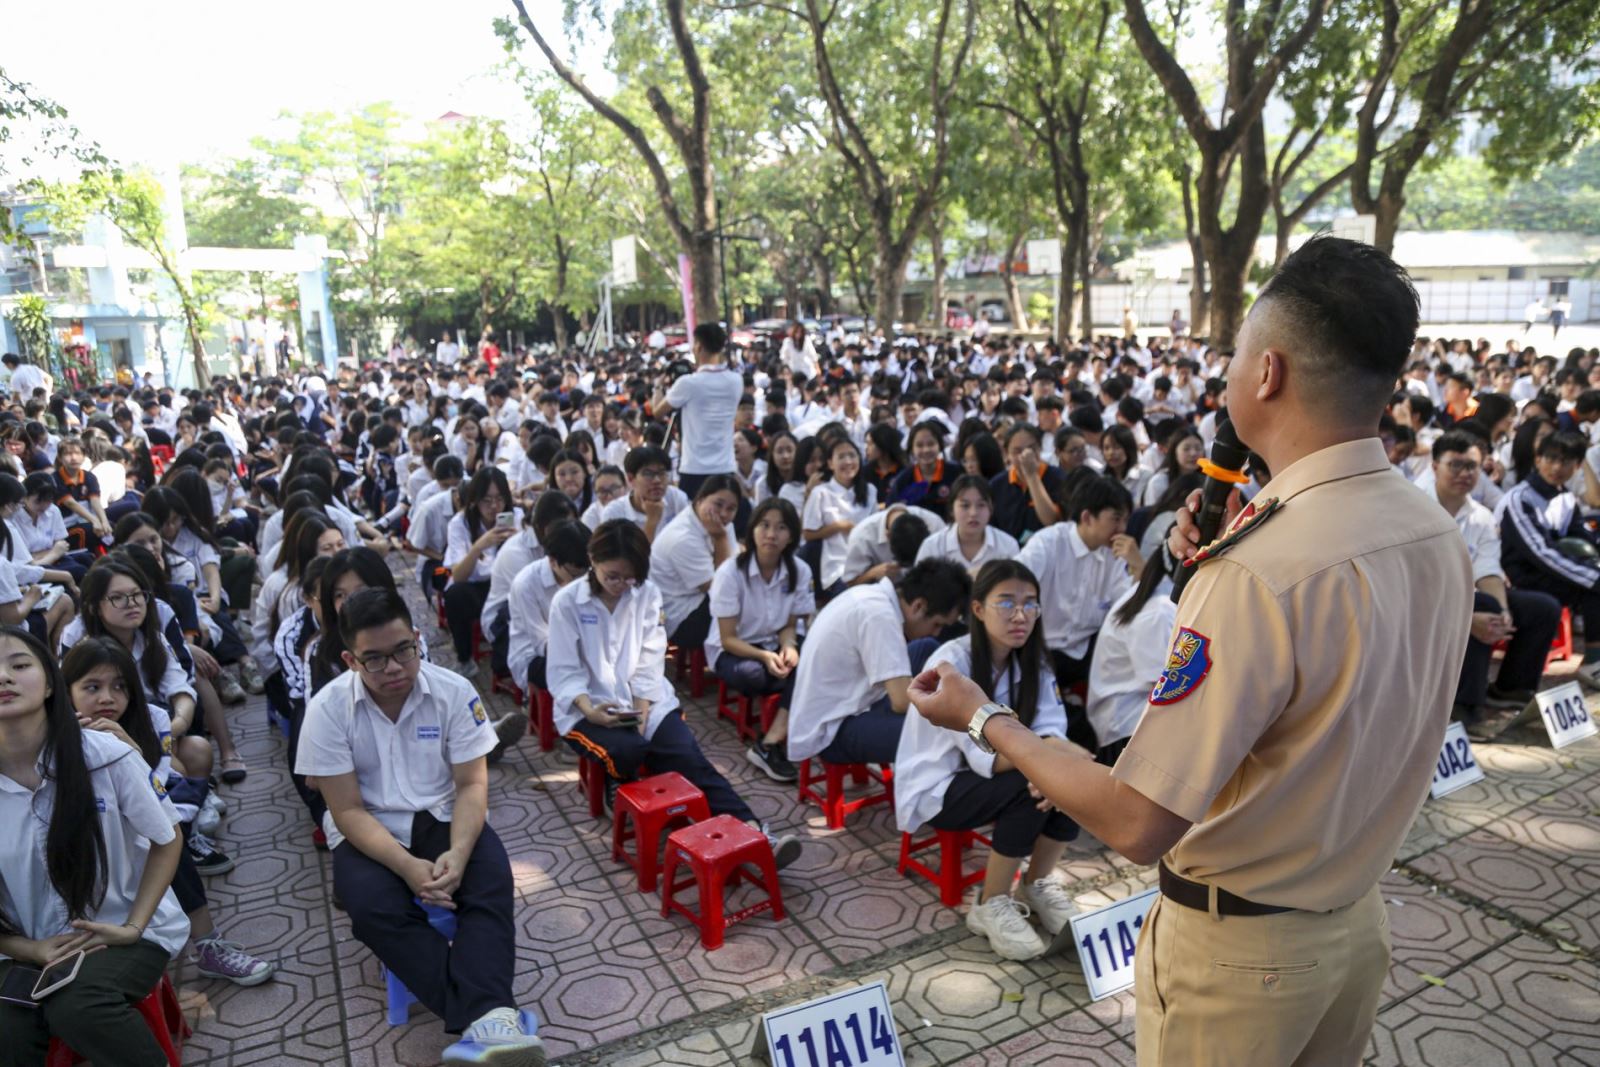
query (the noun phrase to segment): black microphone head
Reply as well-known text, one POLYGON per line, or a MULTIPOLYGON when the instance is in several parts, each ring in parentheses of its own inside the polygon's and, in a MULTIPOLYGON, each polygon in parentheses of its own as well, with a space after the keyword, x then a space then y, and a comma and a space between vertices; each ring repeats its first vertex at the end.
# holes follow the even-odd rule
POLYGON ((1212 446, 1210 457, 1211 462, 1222 468, 1233 471, 1242 471, 1248 459, 1249 452, 1248 447, 1241 442, 1234 426, 1224 413, 1217 419, 1215 436, 1212 446))

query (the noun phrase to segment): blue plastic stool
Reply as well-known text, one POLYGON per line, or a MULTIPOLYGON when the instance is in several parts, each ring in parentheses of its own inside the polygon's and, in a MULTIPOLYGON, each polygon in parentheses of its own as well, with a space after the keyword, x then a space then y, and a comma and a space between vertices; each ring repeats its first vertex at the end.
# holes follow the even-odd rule
MULTIPOLYGON (((418 1000, 385 965, 383 972, 386 984, 388 1024, 392 1026, 404 1025, 408 1020, 410 1006, 418 1000)), ((437 906, 425 904, 413 898, 426 914, 429 924, 448 940, 453 940, 457 926, 454 912, 437 906)))

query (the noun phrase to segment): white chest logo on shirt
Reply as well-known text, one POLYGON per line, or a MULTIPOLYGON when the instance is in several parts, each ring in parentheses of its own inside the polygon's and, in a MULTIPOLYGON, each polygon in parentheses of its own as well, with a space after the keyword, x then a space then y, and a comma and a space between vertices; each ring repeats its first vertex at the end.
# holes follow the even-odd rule
POLYGON ((418 741, 438 741, 441 737, 441 728, 438 726, 418 726, 416 732, 416 737, 418 741))

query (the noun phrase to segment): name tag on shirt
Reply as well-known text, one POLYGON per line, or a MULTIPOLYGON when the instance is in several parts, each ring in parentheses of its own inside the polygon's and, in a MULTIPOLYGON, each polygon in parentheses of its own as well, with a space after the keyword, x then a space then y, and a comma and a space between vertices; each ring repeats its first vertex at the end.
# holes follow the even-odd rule
POLYGON ((441 739, 441 727, 437 726, 425 726, 419 725, 416 730, 416 736, 418 741, 436 741, 441 739))
POLYGON ((596 625, 600 622, 597 614, 583 613, 579 613, 579 620, 580 624, 591 625, 596 625))
POLYGON ((107 804, 104 798, 96 797, 95 800, 95 804, 98 812, 104 814, 107 810, 107 804))

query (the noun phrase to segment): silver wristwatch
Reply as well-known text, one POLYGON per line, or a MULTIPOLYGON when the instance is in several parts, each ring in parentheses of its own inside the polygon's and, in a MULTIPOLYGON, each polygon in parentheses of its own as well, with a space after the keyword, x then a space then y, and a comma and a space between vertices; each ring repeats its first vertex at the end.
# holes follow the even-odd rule
POLYGON ((995 754, 995 749, 984 737, 983 728, 991 716, 1000 715, 1017 717, 1017 713, 1011 708, 999 703, 989 702, 979 708, 969 723, 967 730, 970 738, 981 751, 989 755, 995 754))

